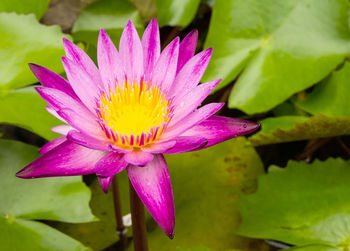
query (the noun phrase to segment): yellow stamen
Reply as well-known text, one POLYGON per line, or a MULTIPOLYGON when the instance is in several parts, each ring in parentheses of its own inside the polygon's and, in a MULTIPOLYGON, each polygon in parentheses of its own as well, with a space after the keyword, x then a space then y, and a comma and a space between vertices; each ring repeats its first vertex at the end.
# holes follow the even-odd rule
POLYGON ((149 83, 143 82, 139 84, 135 82, 131 84, 128 82, 123 85, 117 84, 115 89, 110 89, 108 95, 104 93, 100 96, 99 109, 98 113, 100 120, 100 124, 105 131, 107 136, 118 145, 138 147, 150 144, 159 139, 160 136, 170 119, 172 110, 170 106, 171 102, 167 100, 165 95, 160 88, 149 83))

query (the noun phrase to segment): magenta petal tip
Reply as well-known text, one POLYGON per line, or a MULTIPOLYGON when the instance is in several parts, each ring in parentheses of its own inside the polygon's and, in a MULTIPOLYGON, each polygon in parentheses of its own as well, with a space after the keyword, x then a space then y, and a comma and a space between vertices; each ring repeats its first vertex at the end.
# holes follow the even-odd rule
POLYGON ((24 168, 22 169, 15 174, 16 177, 25 179, 26 178, 30 178, 28 177, 27 177, 26 172, 26 168, 24 168))
POLYGON ((72 42, 66 38, 63 38, 62 41, 64 46, 67 47, 67 46, 71 46, 72 42))
POLYGON ((114 175, 106 177, 98 176, 98 180, 103 191, 103 192, 107 194, 108 192, 109 187, 114 177, 114 175))
POLYGON ((248 132, 247 133, 253 132, 259 129, 261 125, 258 122, 246 121, 247 123, 242 126, 245 127, 248 132))

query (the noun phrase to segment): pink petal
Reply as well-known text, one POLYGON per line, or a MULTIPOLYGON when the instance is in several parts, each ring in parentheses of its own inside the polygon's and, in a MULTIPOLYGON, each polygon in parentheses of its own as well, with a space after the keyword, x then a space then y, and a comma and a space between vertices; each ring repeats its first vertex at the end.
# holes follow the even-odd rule
POLYGON ((188 93, 180 100, 178 104, 175 104, 174 115, 169 124, 169 126, 175 124, 184 118, 189 114, 193 112, 198 106, 200 106, 203 101, 211 92, 218 84, 221 80, 216 80, 206 83, 202 84, 196 87, 193 91, 188 93))
POLYGON ((102 189, 104 193, 108 193, 108 190, 111 183, 114 177, 114 175, 112 175, 107 177, 99 176, 98 175, 98 180, 102 189))
POLYGON ((133 147, 125 146, 119 146, 111 143, 107 145, 109 146, 108 147, 110 151, 113 151, 119 153, 127 153, 132 151, 133 149, 133 147))
POLYGON ((154 68, 154 70, 152 74, 152 83, 158 86, 162 87, 162 89, 165 93, 169 89, 173 82, 175 77, 178 58, 179 48, 179 38, 177 37, 169 44, 167 46, 162 52, 154 68))
POLYGON ((188 61, 177 75, 171 88, 169 92, 172 96, 179 96, 181 93, 185 94, 190 91, 197 86, 201 79, 209 63, 212 53, 212 48, 209 48, 193 57, 188 61))
POLYGON ((199 135, 197 136, 180 136, 176 138, 175 137, 176 143, 176 145, 172 148, 164 152, 166 154, 171 154, 187 152, 192 151, 203 148, 208 142, 209 141, 205 138, 199 135))
POLYGON ((64 119, 59 116, 54 108, 50 106, 45 106, 45 109, 52 115, 61 121, 65 123, 67 123, 64 119))
POLYGON ((104 133, 96 120, 88 118, 83 115, 76 112, 71 109, 66 108, 58 111, 57 113, 71 125, 79 131, 96 138, 105 139, 106 139, 106 137, 105 133, 104 133))
POLYGON ((100 92, 97 83, 93 82, 86 72, 81 69, 79 65, 67 58, 63 57, 62 58, 63 65, 67 75, 69 81, 73 89, 82 102, 88 107, 90 111, 95 112, 97 97, 100 92))
POLYGON ((154 155, 150 153, 144 152, 140 150, 135 150, 127 153, 125 153, 124 157, 125 161, 133 165, 138 166, 144 166, 154 158, 154 155))
POLYGON ((142 202, 163 231, 171 238, 173 237, 175 225, 175 213, 174 202, 170 178, 167 166, 164 157, 161 155, 155 155, 154 159, 144 167, 140 167, 131 165, 127 167, 128 176, 134 188, 142 202))
POLYGON ((150 153, 162 153, 174 147, 176 143, 176 142, 174 139, 173 141, 157 142, 153 143, 151 146, 143 147, 141 149, 142 151, 150 153))
POLYGON ((102 82, 100 76, 99 70, 97 68, 95 64, 87 54, 79 47, 70 41, 64 38, 63 39, 63 43, 65 52, 67 57, 78 65, 80 66, 84 73, 88 75, 92 82, 97 86, 99 85, 102 86, 102 82))
POLYGON ((104 84, 104 90, 108 92, 110 88, 114 88, 116 83, 123 84, 125 80, 125 75, 122 61, 118 52, 113 43, 105 31, 101 28, 98 40, 97 51, 97 58, 102 80, 104 84))
POLYGON ((114 152, 111 152, 107 154, 96 164, 96 173, 97 175, 106 177, 109 176, 113 176, 118 173, 125 169, 128 164, 123 158, 123 154, 119 154, 114 152))
POLYGON ((194 56, 197 44, 198 35, 198 31, 197 30, 193 30, 181 41, 179 49, 179 56, 177 70, 176 72, 178 73, 189 59, 194 56))
POLYGON ((251 133, 259 128, 260 125, 258 123, 249 121, 232 118, 219 116, 214 115, 188 130, 181 135, 188 136, 199 136, 204 137, 208 140, 208 144, 204 148, 217 144, 235 137, 251 133))
POLYGON ((73 130, 67 134, 67 138, 75 143, 91 149, 103 151, 109 151, 108 145, 110 142, 106 140, 95 138, 89 135, 73 130))
POLYGON ((36 87, 35 89, 39 94, 53 109, 57 111, 66 108, 73 109, 78 113, 85 117, 86 117, 90 119, 95 119, 95 116, 79 101, 78 101, 65 93, 59 90, 51 88, 43 87, 36 87))
POLYGON ((41 156, 21 170, 16 174, 17 177, 26 179, 33 178, 48 177, 81 175, 90 174, 95 172, 95 165, 97 162, 105 153, 89 149, 76 144, 70 141, 65 141, 65 142, 41 156))
POLYGON ((139 82, 143 73, 143 55, 141 42, 137 32, 132 22, 129 20, 126 25, 124 29, 120 40, 119 49, 121 58, 123 62, 128 81, 132 83, 134 81, 139 82))
POLYGON ((153 18, 150 22, 145 31, 142 38, 143 55, 143 59, 145 80, 151 80, 151 75, 154 69, 156 63, 160 55, 160 37, 158 24, 156 18, 153 18))
POLYGON ((224 103, 210 103, 200 108, 186 117, 182 120, 172 126, 167 128, 161 137, 162 140, 168 140, 180 135, 195 125, 200 123, 221 109, 224 105, 224 103))
POLYGON ((52 126, 51 130, 56 133, 66 136, 71 130, 75 130, 74 129, 72 126, 66 125, 61 125, 53 127, 52 126))
POLYGON ((48 142, 43 146, 39 149, 39 153, 43 154, 51 150, 56 147, 62 143, 66 141, 66 137, 65 136, 61 136, 61 137, 55 139, 49 142, 48 142))
POLYGON ((42 85, 45 87, 57 89, 61 91, 75 99, 78 100, 78 98, 69 83, 69 82, 59 75, 52 71, 41 66, 34 64, 29 64, 29 66, 31 70, 42 85))

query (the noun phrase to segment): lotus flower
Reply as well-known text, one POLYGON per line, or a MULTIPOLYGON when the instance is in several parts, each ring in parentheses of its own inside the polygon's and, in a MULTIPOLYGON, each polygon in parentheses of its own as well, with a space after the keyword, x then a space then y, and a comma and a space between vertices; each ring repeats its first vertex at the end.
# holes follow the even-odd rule
POLYGON ((198 108, 202 102, 221 80, 200 84, 199 83, 213 53, 211 48, 194 55, 197 41, 197 31, 190 32, 181 42, 176 37, 161 53, 159 29, 156 19, 153 19, 146 29, 141 40, 132 22, 127 23, 120 40, 118 52, 112 41, 102 28, 99 34, 97 53, 98 68, 82 49, 65 39, 63 40, 66 56, 62 60, 68 81, 51 71, 35 64, 30 64, 30 68, 42 85, 35 89, 49 105, 46 110, 65 123, 51 129, 62 136, 44 145, 39 151, 42 155, 15 175, 21 178, 31 178, 81 175, 96 173, 103 191, 107 192, 114 175, 125 169, 136 192, 152 216, 166 234, 170 237, 174 235, 175 215, 172 189, 167 164, 162 154, 173 154, 199 150, 243 134, 249 133, 259 128, 257 123, 213 115, 223 107, 224 103, 211 103, 198 108))

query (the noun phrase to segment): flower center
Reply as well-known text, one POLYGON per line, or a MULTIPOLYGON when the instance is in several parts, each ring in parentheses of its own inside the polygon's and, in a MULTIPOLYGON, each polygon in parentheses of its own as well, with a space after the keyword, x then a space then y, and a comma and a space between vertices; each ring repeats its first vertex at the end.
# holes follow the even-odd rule
POLYGON ((167 125, 172 116, 171 101, 166 100, 166 95, 161 91, 160 87, 154 86, 150 83, 142 81, 141 84, 133 83, 134 84, 127 83, 123 85, 116 84, 115 89, 110 89, 109 94, 102 93, 99 100, 97 114, 98 112, 99 122, 108 137, 118 145, 138 147, 150 144, 157 140, 167 125))

